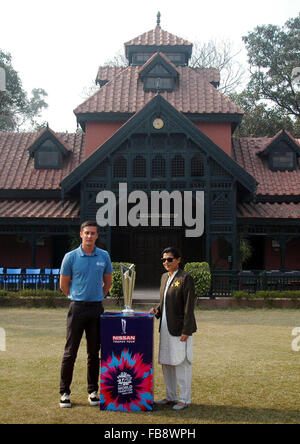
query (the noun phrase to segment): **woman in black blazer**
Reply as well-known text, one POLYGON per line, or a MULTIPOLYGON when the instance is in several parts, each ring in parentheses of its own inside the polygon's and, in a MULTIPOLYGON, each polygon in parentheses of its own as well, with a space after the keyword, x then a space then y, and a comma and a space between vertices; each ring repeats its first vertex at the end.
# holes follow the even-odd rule
POLYGON ((192 335, 197 329, 194 313, 195 293, 194 282, 191 276, 180 268, 181 260, 181 255, 178 249, 170 247, 163 251, 162 256, 162 262, 167 272, 162 275, 160 293, 160 304, 149 311, 161 320, 159 328, 160 334, 159 361, 162 365, 166 388, 166 398, 155 403, 158 404, 164 404, 175 403, 173 409, 177 410, 181 410, 187 407, 191 402, 192 353, 193 346, 192 335), (177 384, 179 387, 179 397, 177 400, 177 384))

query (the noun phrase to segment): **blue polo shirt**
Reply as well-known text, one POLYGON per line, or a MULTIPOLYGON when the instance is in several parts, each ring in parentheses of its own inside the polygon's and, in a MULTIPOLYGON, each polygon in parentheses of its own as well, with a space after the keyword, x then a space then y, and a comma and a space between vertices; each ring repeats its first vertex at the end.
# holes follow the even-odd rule
POLYGON ((103 275, 112 273, 113 270, 109 254, 105 251, 96 247, 94 251, 91 255, 85 253, 81 246, 76 249, 66 254, 62 262, 60 273, 66 276, 71 276, 70 292, 68 298, 75 301, 98 302, 104 300, 103 287, 103 275))

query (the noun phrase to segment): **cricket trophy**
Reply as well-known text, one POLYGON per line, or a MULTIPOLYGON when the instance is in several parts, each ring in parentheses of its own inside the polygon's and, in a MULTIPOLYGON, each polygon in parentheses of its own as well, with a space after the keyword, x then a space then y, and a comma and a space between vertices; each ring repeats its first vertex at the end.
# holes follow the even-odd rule
POLYGON ((122 281, 122 285, 124 298, 124 301, 125 309, 121 312, 128 316, 133 315, 134 315, 134 311, 132 308, 132 296, 135 285, 136 276, 135 265, 133 264, 129 267, 128 267, 123 264, 121 264, 122 281))

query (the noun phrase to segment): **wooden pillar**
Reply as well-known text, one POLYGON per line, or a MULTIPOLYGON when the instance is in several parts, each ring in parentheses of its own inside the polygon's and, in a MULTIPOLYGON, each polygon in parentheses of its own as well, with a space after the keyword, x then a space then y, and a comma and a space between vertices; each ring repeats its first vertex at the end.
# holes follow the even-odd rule
POLYGON ((37 240, 35 234, 33 233, 28 239, 29 242, 31 247, 31 267, 34 268, 36 267, 36 242, 37 240))
POLYGON ((281 269, 279 269, 283 272, 285 271, 286 257, 286 243, 287 243, 286 239, 282 238, 280 238, 279 241, 280 246, 281 260, 281 269))
POLYGON ((238 271, 238 263, 239 249, 238 240, 237 223, 237 219, 236 210, 237 206, 236 189, 236 182, 234 182, 231 205, 232 203, 232 271, 238 271))

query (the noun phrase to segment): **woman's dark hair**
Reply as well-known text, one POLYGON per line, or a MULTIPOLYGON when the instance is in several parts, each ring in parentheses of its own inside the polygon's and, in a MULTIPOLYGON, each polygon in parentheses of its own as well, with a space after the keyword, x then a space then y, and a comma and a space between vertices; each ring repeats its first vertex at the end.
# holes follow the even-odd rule
POLYGON ((179 249, 174 247, 168 247, 163 250, 162 255, 163 257, 163 254, 168 253, 172 254, 175 259, 182 258, 182 257, 181 253, 179 249))
MULTIPOLYGON (((165 253, 169 253, 172 254, 175 259, 181 258, 182 259, 182 255, 180 250, 178 248, 174 247, 167 247, 169 248, 165 248, 162 253, 162 257, 165 253)), ((181 260, 179 264, 179 268, 182 269, 184 269, 184 264, 183 260, 181 260)))
MULTIPOLYGON (((165 253, 169 253, 172 254, 175 259, 181 258, 182 259, 182 255, 180 250, 178 248, 174 247, 167 247, 169 248, 165 248, 162 253, 162 257, 165 253)), ((179 264, 179 268, 184 269, 184 265, 182 260, 181 261, 179 264)))

